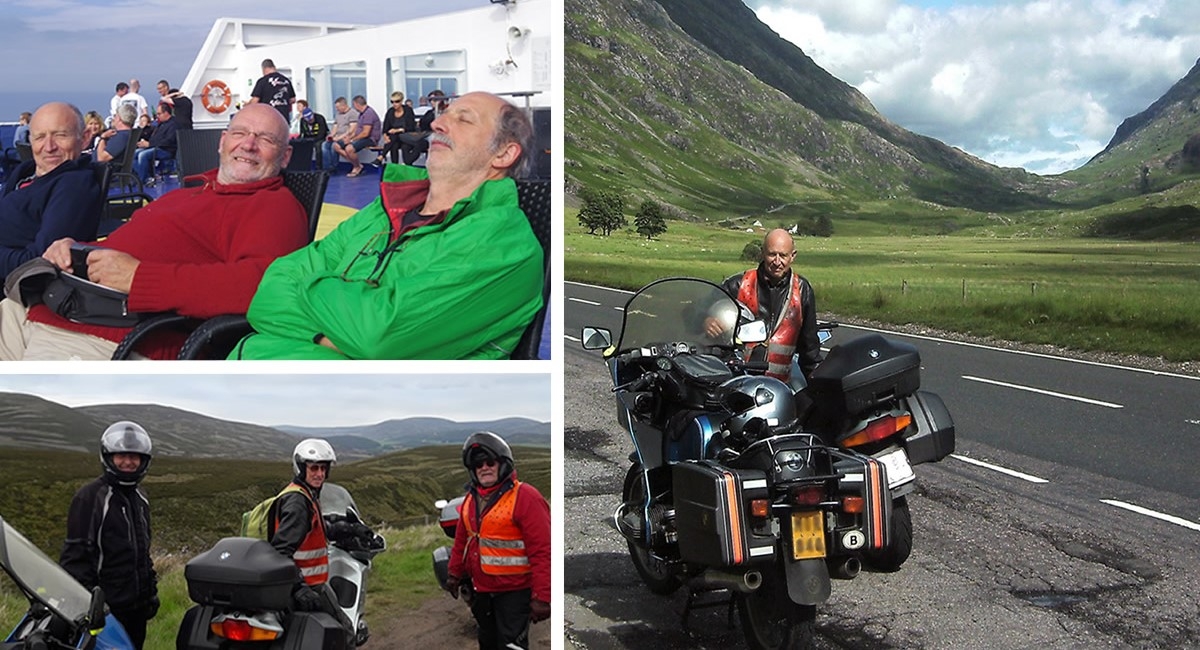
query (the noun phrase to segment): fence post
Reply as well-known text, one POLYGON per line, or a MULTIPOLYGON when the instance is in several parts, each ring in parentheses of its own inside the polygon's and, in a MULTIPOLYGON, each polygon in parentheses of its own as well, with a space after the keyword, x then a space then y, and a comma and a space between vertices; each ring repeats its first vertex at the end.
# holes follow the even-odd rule
POLYGON ((965 278, 963 278, 962 281, 962 301, 965 305, 966 297, 966 288, 967 284, 965 278))

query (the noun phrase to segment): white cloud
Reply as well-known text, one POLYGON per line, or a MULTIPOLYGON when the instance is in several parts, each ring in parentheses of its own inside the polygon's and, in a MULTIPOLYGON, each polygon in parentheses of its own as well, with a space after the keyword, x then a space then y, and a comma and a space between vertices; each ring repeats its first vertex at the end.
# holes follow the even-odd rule
POLYGON ((750 0, 760 19, 805 51, 821 67, 865 93, 885 117, 913 131, 937 138, 996 164, 1022 166, 1032 171, 1057 172, 1080 165, 1105 146, 1122 120, 1146 108, 1189 71, 1200 51, 1200 4, 1187 0, 1018 0, 990 5, 960 3, 944 8, 924 8, 929 2, 852 2, 777 0, 750 0), (865 18, 868 4, 875 15, 865 18))

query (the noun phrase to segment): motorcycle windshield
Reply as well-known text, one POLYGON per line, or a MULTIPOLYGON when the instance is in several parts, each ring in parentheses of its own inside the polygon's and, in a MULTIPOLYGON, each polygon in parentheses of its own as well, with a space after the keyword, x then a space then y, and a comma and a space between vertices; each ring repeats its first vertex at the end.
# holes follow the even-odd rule
MULTIPOLYGON (((691 278, 669 278, 654 282, 644 287, 631 297, 625 306, 623 327, 617 345, 617 353, 667 342, 685 342, 706 346, 733 347, 739 312, 738 304, 721 287, 703 280, 691 278), (719 334, 713 336, 708 333, 710 326, 719 325, 719 334)), ((712 327, 712 331, 718 331, 718 327, 712 327)))
POLYGON ((348 491, 340 485, 326 482, 322 487, 319 499, 322 515, 332 515, 351 516, 358 517, 356 506, 352 497, 348 491))
POLYGON ((31 601, 39 601, 66 621, 77 622, 86 619, 92 595, 69 574, 5 521, 0 518, 0 564, 31 601))

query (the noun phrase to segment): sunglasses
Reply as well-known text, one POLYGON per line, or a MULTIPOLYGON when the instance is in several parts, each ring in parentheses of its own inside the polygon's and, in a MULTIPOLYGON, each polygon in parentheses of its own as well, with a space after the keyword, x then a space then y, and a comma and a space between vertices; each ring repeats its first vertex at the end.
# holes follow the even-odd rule
POLYGON ((315 469, 319 469, 327 473, 331 467, 329 463, 322 462, 320 463, 309 463, 305 466, 310 470, 315 469))
POLYGON ((393 99, 395 100, 391 100, 391 103, 396 104, 404 103, 403 102, 403 100, 397 100, 393 99))
POLYGON ((478 469, 482 467, 491 467, 499 465, 499 461, 495 459, 488 458, 486 459, 476 460, 473 464, 473 469, 478 469))

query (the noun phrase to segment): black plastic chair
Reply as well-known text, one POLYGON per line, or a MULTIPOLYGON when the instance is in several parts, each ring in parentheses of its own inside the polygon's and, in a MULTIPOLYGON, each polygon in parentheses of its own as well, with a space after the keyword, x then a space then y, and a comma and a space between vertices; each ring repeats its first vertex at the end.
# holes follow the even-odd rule
MULTIPOLYGON (((233 345, 241 337, 222 325, 239 321, 244 324, 244 334, 250 330, 244 315, 224 315, 205 320, 172 312, 152 316, 138 323, 125 337, 113 353, 111 360, 128 360, 138 345, 151 333, 170 327, 191 332, 178 354, 178 359, 196 359, 208 349, 221 346, 224 339, 233 338, 226 349, 232 349, 233 345)), ((328 172, 320 170, 300 172, 284 171, 283 176, 284 184, 293 194, 304 208, 308 221, 308 236, 310 242, 314 239, 329 178, 328 172)))
POLYGON ((195 180, 187 182, 187 178, 219 167, 220 163, 219 144, 223 129, 185 129, 177 132, 177 171, 180 181, 181 187, 189 187, 198 185, 203 183, 195 180))
POLYGON ((304 139, 291 139, 292 153, 287 168, 290 171, 308 171, 312 169, 312 164, 314 156, 315 145, 315 141, 304 139))
POLYGON ((542 296, 543 305, 525 330, 510 358, 524 360, 537 359, 546 315, 549 304, 551 281, 550 247, 551 237, 551 189, 549 180, 522 180, 517 182, 519 204, 529 220, 534 233, 543 249, 543 269, 544 279, 542 296))

